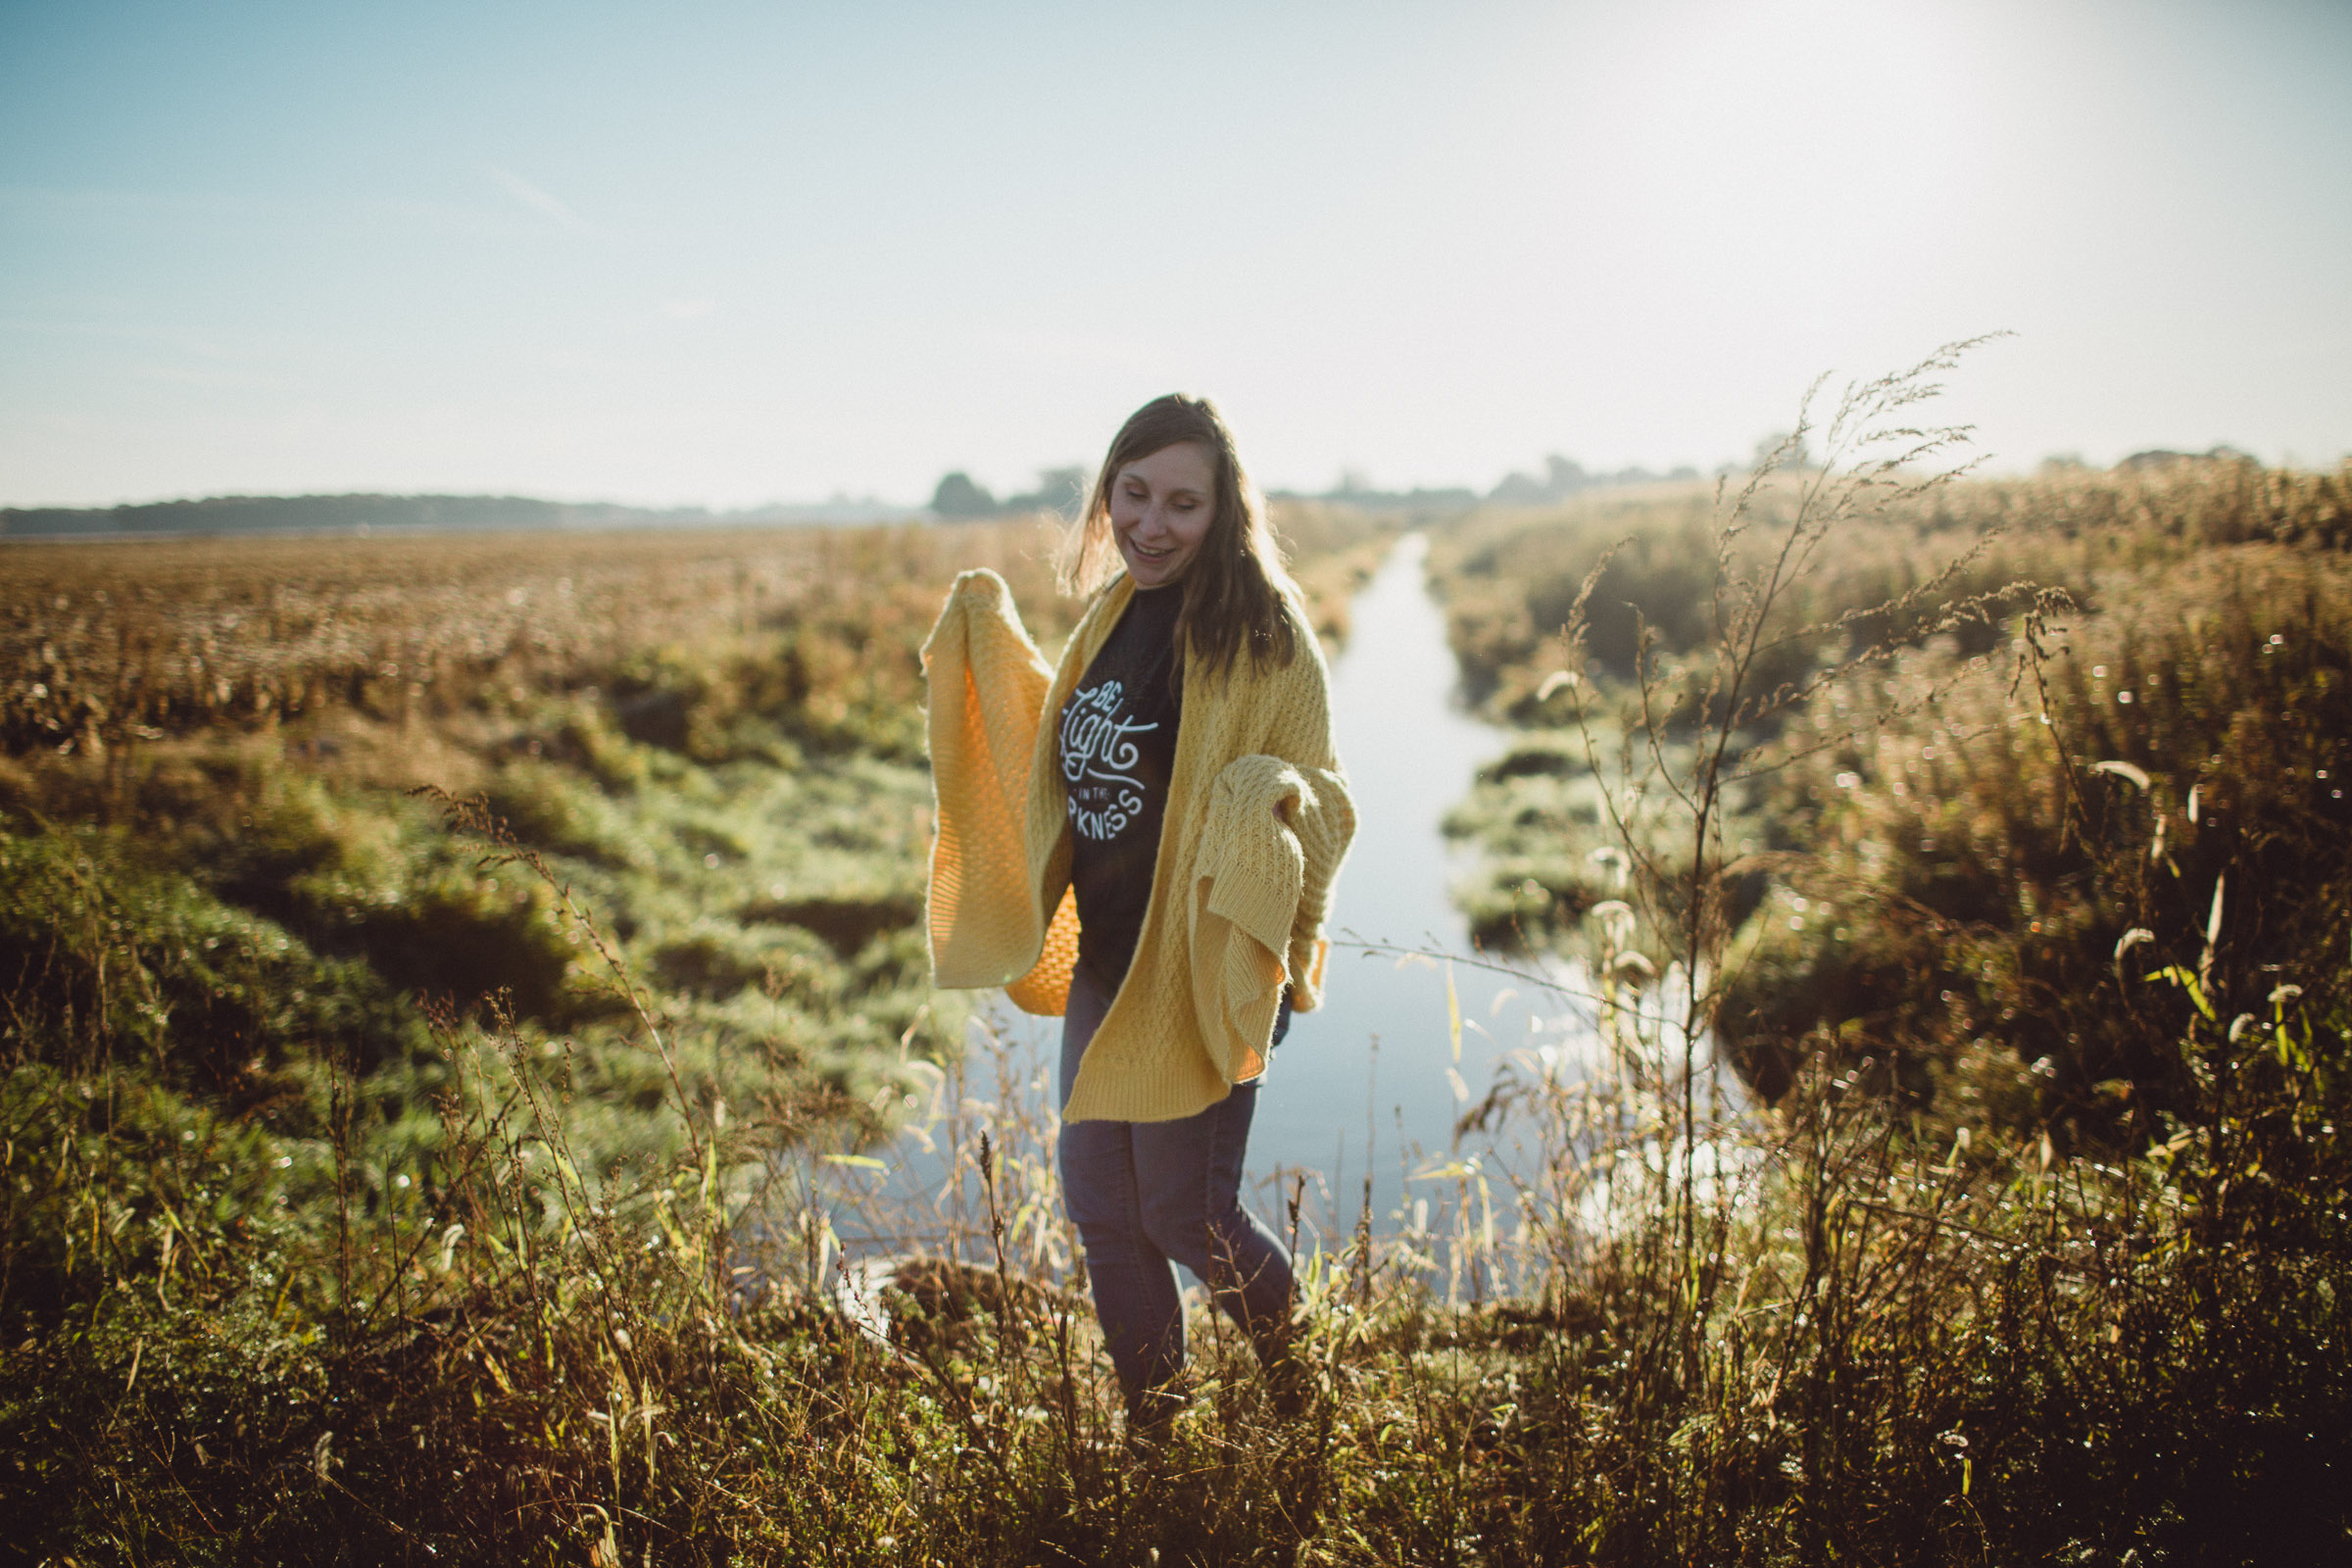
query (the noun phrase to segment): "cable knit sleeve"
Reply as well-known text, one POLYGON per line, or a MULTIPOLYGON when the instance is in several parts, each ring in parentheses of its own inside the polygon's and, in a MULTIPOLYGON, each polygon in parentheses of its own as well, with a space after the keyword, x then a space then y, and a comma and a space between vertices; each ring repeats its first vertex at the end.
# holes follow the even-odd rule
POLYGON ((1355 811, 1331 736, 1329 677, 1312 630, 1300 622, 1298 631, 1312 655, 1293 662, 1291 688, 1282 707, 1291 717, 1281 749, 1313 786, 1313 798, 1295 812, 1289 826, 1302 848, 1302 881, 1285 952, 1293 1008, 1299 1012, 1313 1011, 1321 1004, 1329 946, 1325 934, 1335 881, 1355 828, 1355 811))
POLYGON ((1294 1011, 1313 1012, 1321 1004, 1329 945, 1324 933, 1329 916, 1334 881, 1355 828, 1355 811, 1342 773, 1317 769, 1303 775, 1313 789, 1313 801, 1297 811, 1290 828, 1300 844, 1302 860, 1301 886, 1289 936, 1285 959, 1294 1011))
POLYGON ((922 652, 928 702, 927 727, 937 808, 927 912, 934 984, 949 988, 992 987, 1019 978, 1036 959, 1043 942, 1036 890, 1027 886, 1026 821, 1032 763, 1042 706, 1052 673, 1019 621, 1008 587, 995 572, 982 569, 960 574, 922 652))
POLYGON ((1322 921, 1334 873, 1353 829, 1353 809, 1343 777, 1334 770, 1298 767, 1277 757, 1251 754, 1225 766, 1213 784, 1208 814, 1191 881, 1194 1004, 1212 1059, 1227 1083, 1242 1081, 1261 1071, 1283 985, 1291 984, 1295 1008, 1318 1002, 1322 921))

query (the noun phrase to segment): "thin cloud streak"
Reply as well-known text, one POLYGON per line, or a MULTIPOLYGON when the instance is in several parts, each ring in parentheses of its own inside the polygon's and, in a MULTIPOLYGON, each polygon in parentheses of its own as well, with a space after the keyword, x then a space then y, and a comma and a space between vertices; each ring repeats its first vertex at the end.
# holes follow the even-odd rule
POLYGON ((602 230, 590 223, 560 199, 509 171, 494 166, 484 170, 490 178, 527 207, 553 220, 560 225, 574 232, 586 234, 601 234, 602 230))
POLYGON ((198 368, 178 366, 144 365, 133 368, 130 372, 137 379, 159 383, 221 389, 283 389, 297 384, 282 377, 265 375, 247 371, 198 368))

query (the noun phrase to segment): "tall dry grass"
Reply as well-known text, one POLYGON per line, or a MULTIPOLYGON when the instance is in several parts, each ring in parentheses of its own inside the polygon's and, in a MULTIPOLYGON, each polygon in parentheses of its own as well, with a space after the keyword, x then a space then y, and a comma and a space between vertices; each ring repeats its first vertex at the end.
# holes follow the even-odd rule
MULTIPOLYGON (((1559 519, 1473 518, 1441 564, 1467 659, 1487 662, 1497 708, 1544 729, 1489 770, 1486 806, 1463 820, 1559 879, 1523 885, 1549 932, 1505 901, 1511 938, 1567 940, 1585 956, 1642 1110, 1630 1190, 1575 1099, 1547 1118, 1586 1136, 1568 1163, 1613 1183, 1579 1211, 1589 1244, 1559 1277, 1617 1314, 1614 1353, 1585 1384, 1585 1529, 1550 1547, 1594 1558, 2263 1560, 2346 1540, 2343 1343, 2347 1004, 2340 740, 2346 611, 2336 533, 2344 480, 2205 464, 2150 474, 1986 486, 1877 464, 1867 430, 1934 390, 1917 375, 1859 387, 1829 424, 1828 469, 1755 478, 1705 512, 1649 499, 1559 519), (1724 1115, 1711 1043, 1773 1108, 1724 1115), (1510 630, 1541 615, 1565 628, 1548 648, 1510 630), (1612 584, 1630 599, 1613 628, 1591 611, 1612 584), (1605 530, 1632 522, 1638 548, 1611 555, 1605 530)), ((1528 1071, 1482 1109, 1523 1114, 1561 1091, 1528 1071)), ((1896 456, 1929 457, 1953 435, 1895 417, 1896 456)))
POLYGON ((2255 1032, 2196 1022, 2180 1043, 2215 1086, 2275 1072, 2278 1090, 2257 1126, 2218 1096, 2160 1150, 2100 1162, 1991 1135, 1929 1147, 1866 1068, 1811 1060, 1783 1116, 1683 1119, 1683 1040, 1640 967, 1605 963, 1595 1068, 1525 1054, 1485 1110, 1538 1157, 1428 1174, 1456 1195, 1400 1235, 1371 1221, 1301 1253, 1310 1408, 1278 1418, 1244 1348, 1202 1314, 1192 1400, 1162 1447, 1138 1456, 1117 1441, 1115 1393, 1048 1184, 1054 1125, 1036 1065, 1003 1054, 937 1083, 948 1208, 890 1204, 858 1154, 811 1124, 780 1162, 770 1127, 673 1090, 678 1152, 660 1165, 593 1170, 566 1132, 555 1066, 499 1032, 442 1038, 455 1062, 436 1158, 400 1173, 370 1163, 363 1102, 308 1148, 114 1082, 10 1079, 11 1273, 41 1246, 74 1282, 57 1327, 10 1354, 0 1407, 12 1518, 27 1549, 90 1559, 975 1562, 1372 1562, 2126 1560, 2258 1561, 2340 1540, 2344 1411, 2343 1024, 2282 1000, 2255 1032), (856 1215, 888 1233, 932 1227, 930 1261, 878 1270, 840 1250, 856 1215), (1445 1245, 1474 1264, 1467 1300, 1443 1265, 1445 1245))

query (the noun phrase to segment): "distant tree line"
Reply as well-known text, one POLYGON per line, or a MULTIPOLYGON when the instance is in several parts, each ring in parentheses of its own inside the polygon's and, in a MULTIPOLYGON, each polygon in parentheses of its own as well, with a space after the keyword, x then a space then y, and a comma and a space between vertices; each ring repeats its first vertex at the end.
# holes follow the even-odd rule
POLYGON ((1697 468, 1685 465, 1660 473, 1636 466, 1613 471, 1588 471, 1578 463, 1557 454, 1547 456, 1543 475, 1514 471, 1501 480, 1485 498, 1492 501, 1514 504, 1543 504, 1560 501, 1580 491, 1595 488, 1696 479, 1701 476, 1697 468))
MULTIPOLYGON (((92 508, 0 508, 0 536, 42 536, 434 530, 470 531, 861 522, 904 516, 906 511, 870 500, 760 507, 728 513, 699 508, 647 509, 609 503, 565 503, 512 496, 347 494, 281 497, 230 496, 92 508)), ((1685 464, 1660 472, 1640 466, 1593 471, 1559 454, 1550 454, 1540 472, 1513 471, 1485 493, 1466 486, 1381 490, 1353 471, 1320 494, 1277 490, 1275 499, 1333 501, 1372 511, 1467 509, 1483 501, 1516 505, 1551 505, 1586 490, 1699 479, 1701 470, 1685 464)), ((1034 488, 1000 498, 961 469, 947 472, 938 482, 928 506, 932 515, 951 522, 1049 511, 1074 516, 1084 504, 1093 475, 1081 466, 1041 469, 1034 488)), ((2158 451, 2135 454, 2118 466, 2128 470, 2193 461, 2254 461, 2231 449, 2221 446, 2204 455, 2158 451)), ((1804 468, 1811 460, 1801 445, 1781 457, 1784 468, 1804 468)), ((1785 440, 1776 433, 1757 443, 1758 459, 1785 440)), ((2080 458, 2057 458, 2051 467, 2081 466, 2080 458)), ((1718 471, 1744 471, 1736 463, 1718 471)))
POLYGON ((1697 479, 1698 469, 1685 465, 1660 473, 1636 466, 1613 471, 1589 470, 1570 459, 1554 454, 1546 457, 1543 474, 1513 471, 1484 494, 1468 486, 1417 487, 1405 491, 1374 488, 1359 472, 1348 471, 1334 488, 1318 495, 1275 491, 1276 498, 1330 501, 1374 511, 1468 509, 1484 501, 1517 505, 1553 504, 1581 491, 1605 487, 1697 479))
POLYGON ((1083 467, 1067 466, 1040 470, 1037 488, 999 499, 962 469, 948 472, 939 481, 930 504, 931 512, 944 520, 961 520, 1050 511, 1074 516, 1086 501, 1092 475, 1083 467))

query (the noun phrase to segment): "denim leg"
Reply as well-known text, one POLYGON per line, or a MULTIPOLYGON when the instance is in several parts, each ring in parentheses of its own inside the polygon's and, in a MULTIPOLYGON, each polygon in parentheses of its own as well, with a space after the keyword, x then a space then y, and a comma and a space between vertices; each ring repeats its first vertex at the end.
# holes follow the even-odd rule
POLYGON ((1235 1087, 1224 1100, 1194 1116, 1171 1122, 1133 1124, 1134 1165, 1145 1232, 1157 1249, 1188 1268, 1208 1285, 1218 1305, 1250 1334, 1262 1354, 1272 1355, 1286 1343, 1294 1287, 1291 1259, 1281 1242, 1241 1204, 1239 1189, 1258 1087, 1253 1083, 1235 1087))
MULTIPOLYGON (((1138 1411, 1147 1393, 1173 1381, 1184 1361, 1184 1327, 1175 1272, 1168 1255, 1152 1242, 1143 1219, 1130 1122, 1090 1120, 1062 1126, 1057 1154, 1066 1208, 1081 1237, 1098 1314, 1130 1413, 1138 1411)), ((1064 1022, 1060 1086, 1065 1104, 1085 1049, 1109 1004, 1101 987, 1082 966, 1074 979, 1064 1022)))

